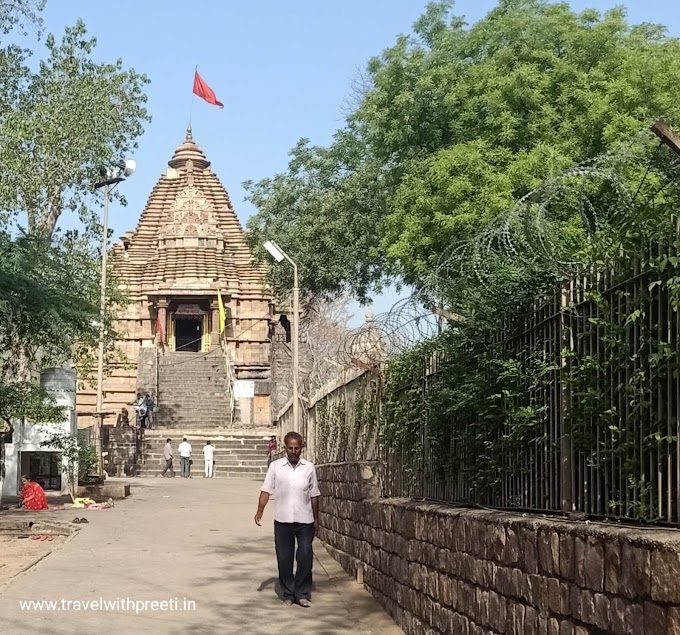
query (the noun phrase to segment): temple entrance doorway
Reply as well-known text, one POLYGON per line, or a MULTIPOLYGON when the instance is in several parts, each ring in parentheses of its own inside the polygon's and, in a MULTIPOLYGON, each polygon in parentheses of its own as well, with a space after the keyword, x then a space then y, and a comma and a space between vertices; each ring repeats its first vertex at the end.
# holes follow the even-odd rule
POLYGON ((179 352, 208 352, 210 348, 211 325, 210 304, 209 299, 197 299, 186 301, 179 299, 174 299, 169 302, 168 337, 169 350, 179 352))
POLYGON ((181 352, 200 352, 202 348, 203 331, 202 333, 203 320, 199 318, 187 317, 175 318, 175 350, 181 352))

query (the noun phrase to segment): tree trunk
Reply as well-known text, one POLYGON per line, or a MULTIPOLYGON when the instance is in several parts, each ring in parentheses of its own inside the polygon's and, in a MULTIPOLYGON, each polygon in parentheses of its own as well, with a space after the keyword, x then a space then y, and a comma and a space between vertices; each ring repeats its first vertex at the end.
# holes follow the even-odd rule
POLYGON ((77 485, 78 481, 78 467, 76 463, 71 461, 69 470, 66 478, 69 478, 69 492, 72 502, 75 503, 77 485))
POLYGON ((7 431, 0 432, 0 511, 2 508, 2 496, 4 484, 6 468, 5 467, 5 443, 7 438, 12 434, 13 430, 13 426, 9 423, 9 430, 7 431))
POLYGON ((48 201, 39 218, 36 225, 37 232, 47 238, 51 237, 54 232, 56 225, 62 210, 61 187, 57 185, 53 189, 51 199, 48 201))

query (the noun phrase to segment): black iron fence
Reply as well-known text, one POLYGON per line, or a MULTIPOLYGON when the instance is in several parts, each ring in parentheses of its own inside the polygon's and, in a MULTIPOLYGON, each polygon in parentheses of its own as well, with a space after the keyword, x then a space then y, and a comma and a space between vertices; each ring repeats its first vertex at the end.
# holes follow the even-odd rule
MULTIPOLYGON (((384 496, 402 496, 541 513, 584 513, 590 517, 680 525, 680 257, 663 256, 678 250, 673 242, 664 248, 657 246, 644 258, 622 259, 615 268, 588 273, 558 285, 552 294, 526 314, 506 317, 504 325, 484 343, 458 344, 457 334, 451 331, 407 360, 408 380, 396 384, 391 372, 401 361, 393 361, 384 380, 384 367, 344 374, 319 393, 303 414, 308 456, 318 463, 381 459, 384 496)), ((282 433, 290 429, 291 408, 280 414, 282 433)))
POLYGON ((384 494, 530 511, 560 513, 581 512, 590 516, 675 524, 680 522, 680 404, 680 317, 678 313, 679 260, 663 256, 664 250, 656 247, 649 257, 622 262, 617 270, 595 271, 559 285, 552 297, 527 314, 510 320, 489 346, 499 361, 498 373, 487 363, 487 407, 467 410, 456 383, 466 381, 459 349, 454 355, 444 347, 429 352, 414 370, 414 381, 392 389, 392 403, 422 415, 412 425, 412 434, 406 436, 387 421, 384 443, 384 494))

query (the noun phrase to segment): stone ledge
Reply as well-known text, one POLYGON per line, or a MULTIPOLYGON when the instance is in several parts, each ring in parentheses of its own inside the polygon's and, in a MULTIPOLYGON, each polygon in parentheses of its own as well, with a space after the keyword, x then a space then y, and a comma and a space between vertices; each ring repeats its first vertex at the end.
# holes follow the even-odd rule
POLYGON ((130 485, 121 483, 113 483, 101 485, 85 485, 76 487, 76 497, 87 497, 99 502, 108 500, 108 498, 119 499, 123 499, 130 495, 130 485))

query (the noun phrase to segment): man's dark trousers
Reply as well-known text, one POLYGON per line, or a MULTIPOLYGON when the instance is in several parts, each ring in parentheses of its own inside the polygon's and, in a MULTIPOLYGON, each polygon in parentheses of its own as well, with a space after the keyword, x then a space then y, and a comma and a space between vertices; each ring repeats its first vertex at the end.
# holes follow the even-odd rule
POLYGON ((166 464, 162 472, 161 471, 161 476, 165 476, 166 472, 169 470, 172 478, 173 477, 174 478, 173 458, 169 459, 166 459, 166 464))
POLYGON ((314 523, 282 523, 275 520, 275 543, 281 591, 284 599, 294 601, 311 598, 313 553, 312 547, 315 531, 314 523), (294 575, 293 573, 293 565, 295 559, 298 564, 294 575), (295 551, 295 544, 297 540, 297 555, 295 551))

